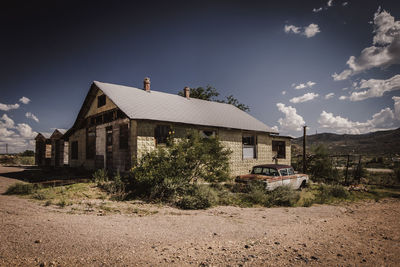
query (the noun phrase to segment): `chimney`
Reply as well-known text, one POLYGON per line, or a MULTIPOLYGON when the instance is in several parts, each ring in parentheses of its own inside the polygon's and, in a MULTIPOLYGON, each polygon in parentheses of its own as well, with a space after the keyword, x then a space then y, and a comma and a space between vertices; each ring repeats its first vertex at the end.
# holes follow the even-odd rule
POLYGON ((144 86, 143 88, 146 92, 150 92, 150 78, 146 77, 145 77, 143 82, 144 86))
POLYGON ((184 95, 188 100, 190 97, 190 88, 186 86, 185 88, 184 86, 184 95))

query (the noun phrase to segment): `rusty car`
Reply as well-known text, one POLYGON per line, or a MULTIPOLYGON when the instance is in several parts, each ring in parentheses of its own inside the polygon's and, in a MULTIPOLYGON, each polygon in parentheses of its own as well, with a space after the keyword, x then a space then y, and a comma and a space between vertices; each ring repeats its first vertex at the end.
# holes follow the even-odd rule
POLYGON ((240 175, 236 177, 235 181, 239 183, 248 183, 252 181, 258 181, 264 183, 267 190, 273 190, 280 186, 289 186, 294 189, 299 189, 303 188, 308 184, 309 178, 306 174, 295 173, 293 167, 288 165, 274 164, 266 164, 262 165, 258 165, 253 167, 249 174, 240 175))

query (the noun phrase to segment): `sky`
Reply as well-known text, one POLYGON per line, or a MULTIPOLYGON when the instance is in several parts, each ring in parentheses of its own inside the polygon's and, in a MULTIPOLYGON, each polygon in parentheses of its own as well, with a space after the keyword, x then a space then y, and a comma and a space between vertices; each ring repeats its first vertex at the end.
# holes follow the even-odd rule
POLYGON ((214 86, 222 96, 234 95, 238 100, 250 107, 250 114, 282 134, 297 137, 302 135, 302 126, 307 125, 309 134, 327 132, 356 134, 400 127, 400 1, 363 1, 341 0, 307 1, 172 1, 11 1, 0 8, 0 153, 5 152, 5 143, 11 153, 34 148, 33 139, 38 132, 51 133, 56 128, 67 129, 72 126, 93 80, 142 88, 144 77, 150 77, 152 90, 176 94, 185 87, 214 86))

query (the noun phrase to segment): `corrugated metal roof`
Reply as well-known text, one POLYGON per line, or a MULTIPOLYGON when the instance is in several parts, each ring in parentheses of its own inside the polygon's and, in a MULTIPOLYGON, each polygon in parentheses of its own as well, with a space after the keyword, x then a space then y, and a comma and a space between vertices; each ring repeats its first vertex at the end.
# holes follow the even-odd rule
POLYGON ((95 81, 94 84, 100 89, 131 119, 140 119, 175 122, 198 125, 230 128, 266 132, 276 132, 260 121, 243 111, 232 105, 192 98, 188 99, 184 97, 172 94, 155 91, 146 92, 145 90, 126 86, 112 84, 95 81))

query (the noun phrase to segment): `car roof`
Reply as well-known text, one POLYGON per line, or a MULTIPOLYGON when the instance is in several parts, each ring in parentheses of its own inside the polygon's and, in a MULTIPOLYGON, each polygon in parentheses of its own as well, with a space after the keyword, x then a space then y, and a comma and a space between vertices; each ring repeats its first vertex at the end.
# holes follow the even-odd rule
POLYGON ((288 168, 292 168, 293 167, 289 165, 277 164, 265 164, 261 165, 257 165, 252 168, 257 167, 258 167, 267 168, 265 167, 280 169, 288 168))

